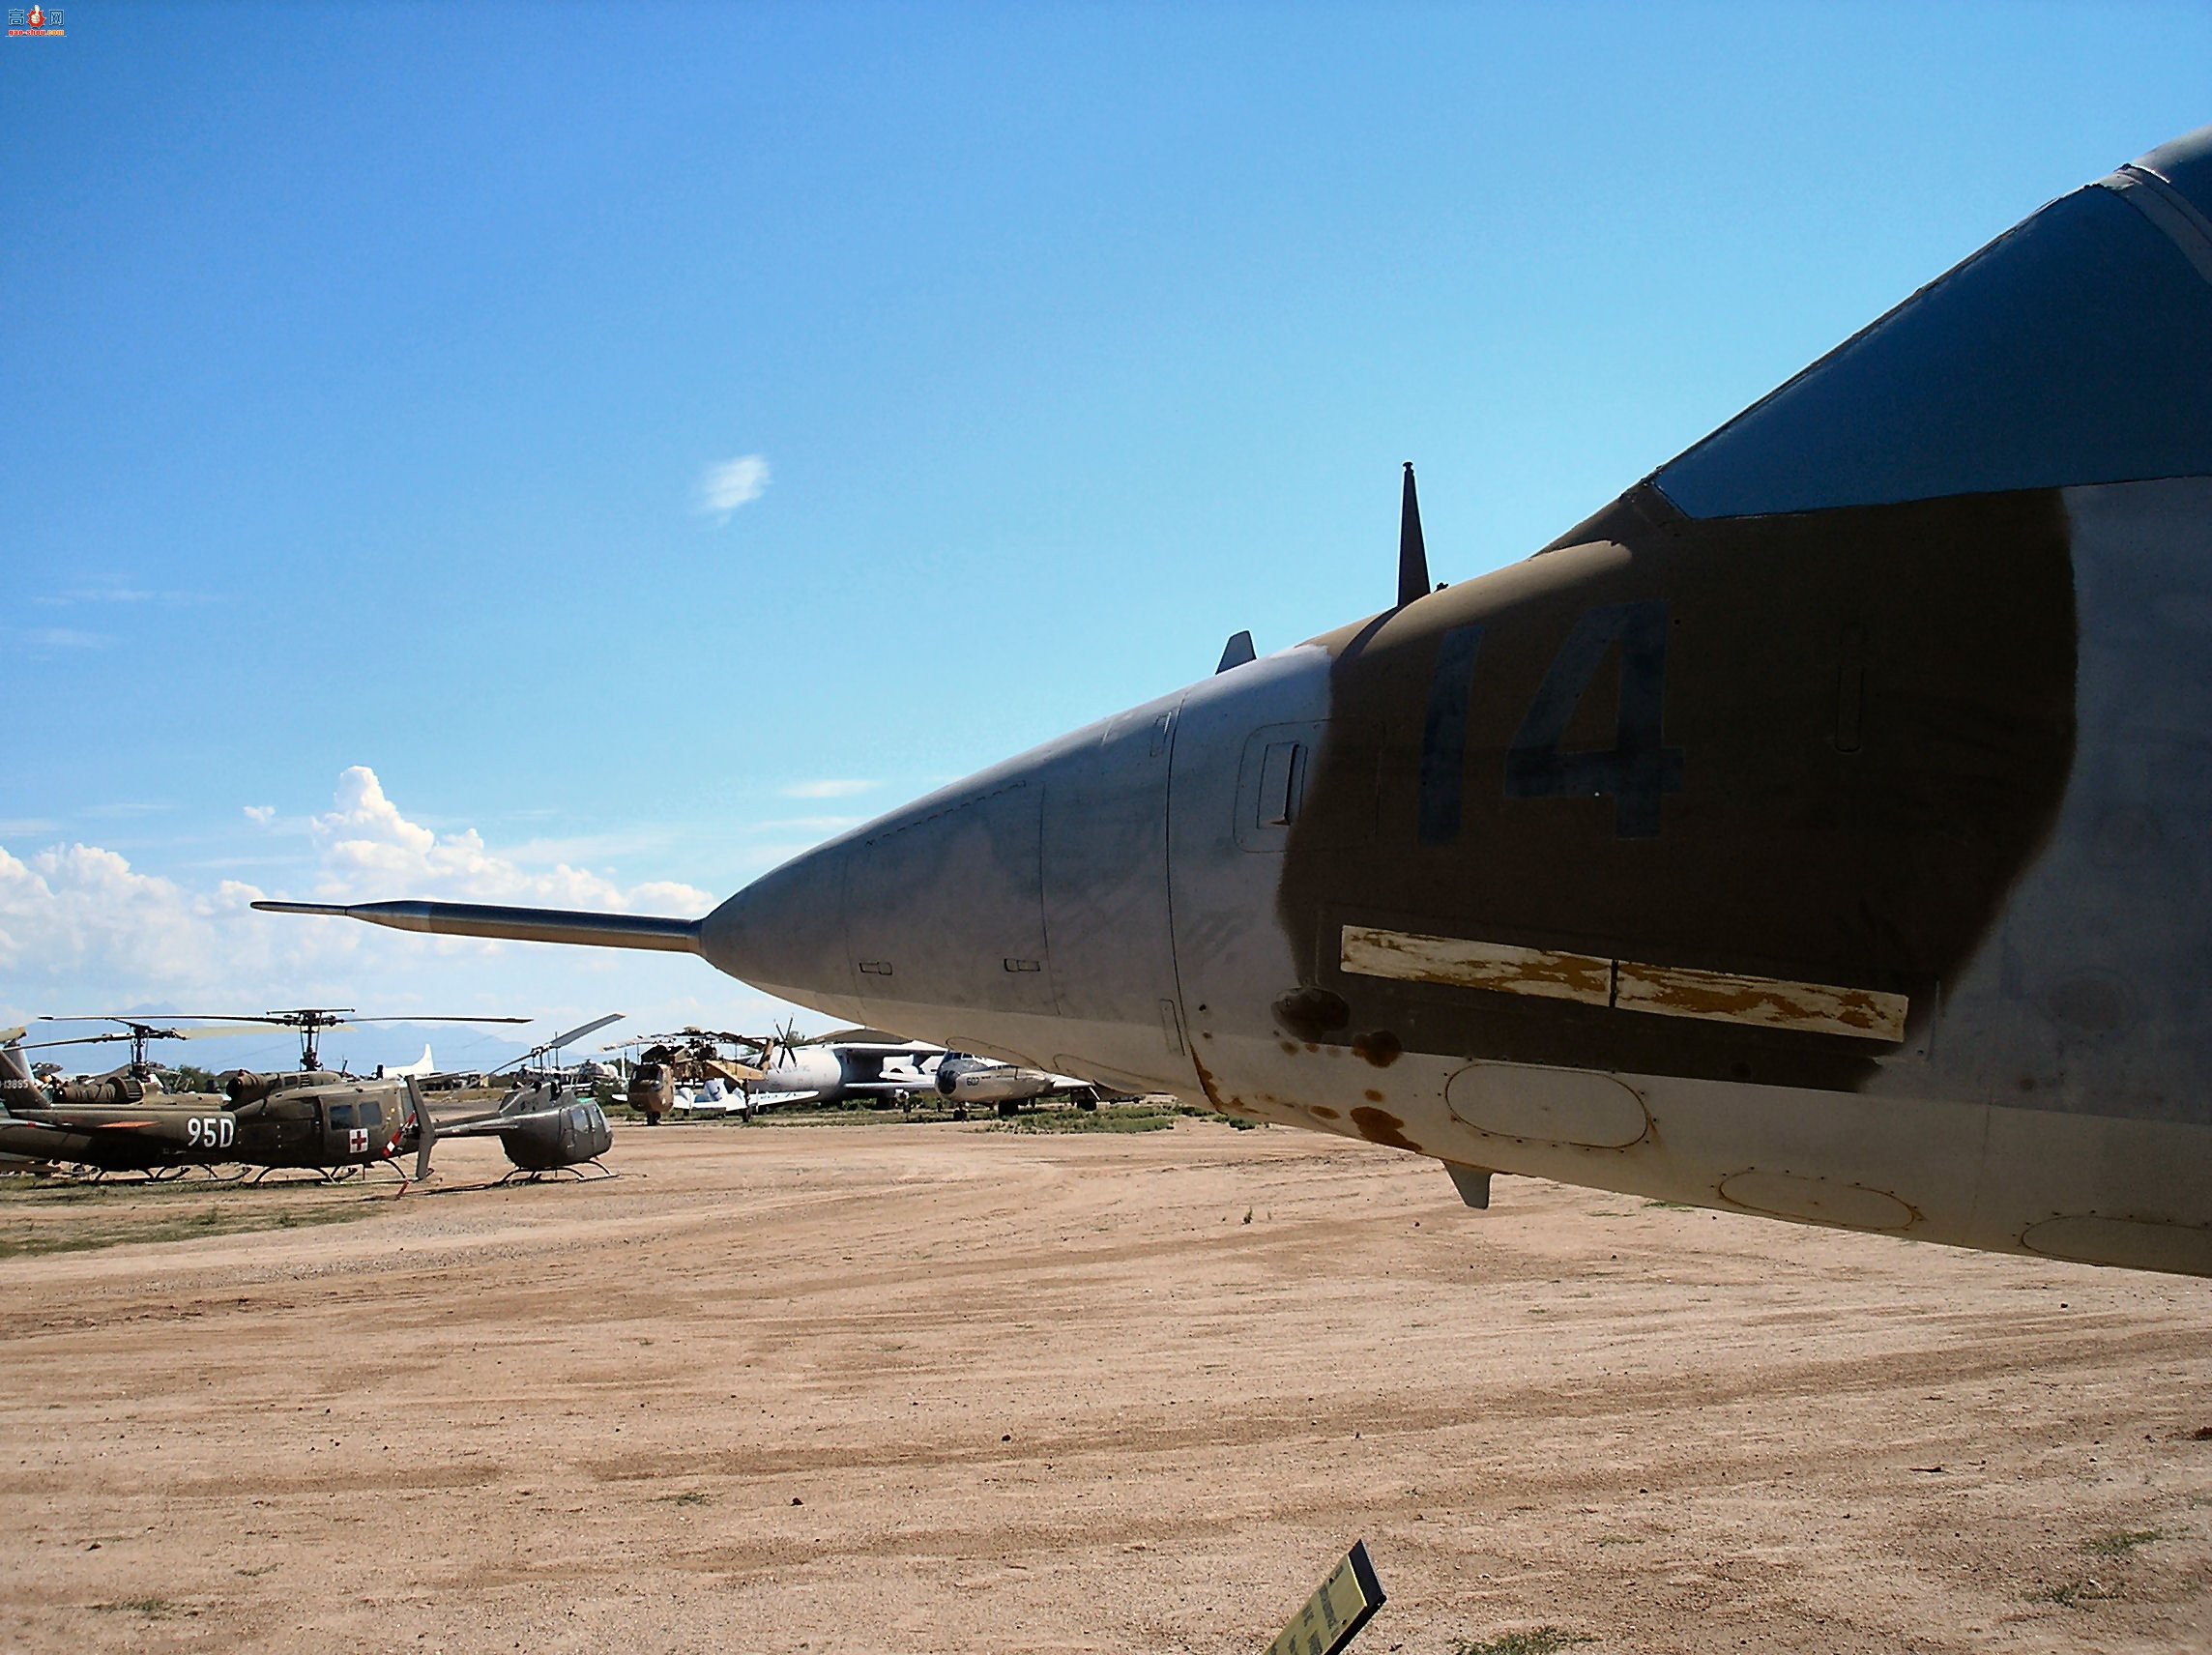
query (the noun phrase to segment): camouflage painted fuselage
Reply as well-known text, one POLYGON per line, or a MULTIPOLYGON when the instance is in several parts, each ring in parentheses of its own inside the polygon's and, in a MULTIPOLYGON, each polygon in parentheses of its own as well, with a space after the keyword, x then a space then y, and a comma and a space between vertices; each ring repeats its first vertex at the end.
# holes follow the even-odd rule
POLYGON ((702 951, 732 974, 836 1015, 1027 1065, 1177 1091, 1237 1114, 1367 1138, 1457 1164, 1972 1246, 2212 1274, 2212 128, 2057 201, 1532 559, 1257 661, 1050 744, 828 843, 737 894, 703 924, 702 951))

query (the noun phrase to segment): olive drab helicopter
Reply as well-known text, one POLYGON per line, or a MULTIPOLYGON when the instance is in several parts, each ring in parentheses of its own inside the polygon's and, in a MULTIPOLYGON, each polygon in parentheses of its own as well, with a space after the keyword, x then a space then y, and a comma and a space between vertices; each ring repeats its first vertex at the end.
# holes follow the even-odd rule
MULTIPOLYGON (((426 1175, 434 1127, 414 1078, 368 1081, 321 1067, 318 1035, 350 1026, 350 1008, 301 1008, 255 1015, 174 1015, 163 1024, 216 1022, 260 1030, 279 1026, 301 1033, 301 1068, 267 1075, 240 1069, 224 1075, 222 1094, 165 1094, 125 1075, 44 1087, 35 1078, 17 1041, 1 1054, 0 1151, 44 1161, 160 1176, 192 1167, 249 1166, 257 1178, 276 1169, 312 1170, 332 1179, 417 1149, 416 1178, 426 1175)), ((417 1021, 521 1024, 526 1017, 356 1018, 352 1022, 417 1021)), ((173 1031, 148 1026, 144 1040, 176 1037, 173 1031)))
MULTIPOLYGON (((559 1053, 573 1041, 620 1020, 622 1014, 609 1014, 557 1035, 500 1068, 518 1070, 496 1114, 431 1124, 430 1135, 437 1138, 497 1136, 513 1169, 501 1181, 519 1176, 531 1179, 566 1173, 581 1178, 616 1176, 599 1159, 612 1147, 612 1134, 599 1102, 560 1064, 559 1053), (550 1065, 537 1066, 550 1056, 550 1065)), ((422 1172, 427 1171, 428 1149, 426 1139, 421 1159, 422 1172)))

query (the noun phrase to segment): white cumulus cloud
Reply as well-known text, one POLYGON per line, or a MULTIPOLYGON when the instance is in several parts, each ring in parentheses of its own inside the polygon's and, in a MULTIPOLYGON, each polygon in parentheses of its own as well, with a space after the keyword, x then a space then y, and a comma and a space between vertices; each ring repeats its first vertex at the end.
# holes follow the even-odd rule
POLYGON ((373 769, 358 765, 341 773, 331 811, 312 818, 310 829, 320 862, 319 895, 330 900, 367 900, 398 894, 453 900, 625 911, 654 903, 676 903, 695 914, 713 901, 709 893, 684 885, 658 884, 626 888, 603 875, 558 860, 549 866, 528 865, 491 849, 475 828, 443 835, 405 817, 388 796, 373 769))
POLYGON ((83 844, 58 845, 22 857, 0 849, 0 1022, 16 1022, 36 1013, 120 1010, 159 1003, 190 1010, 251 1011, 276 1004, 336 1003, 398 1012, 420 1006, 591 1015, 614 983, 628 983, 626 1011, 644 1015, 674 993, 729 999, 745 994, 698 963, 398 933, 353 923, 261 915, 248 905, 266 893, 343 902, 412 896, 692 916, 713 907, 710 892, 671 881, 631 884, 564 862, 527 865, 487 844, 476 829, 441 833, 413 821, 390 798, 372 769, 356 766, 340 774, 332 808, 307 824, 311 861, 279 877, 260 873, 275 890, 228 877, 208 883, 141 871, 113 850, 83 844))
POLYGON ((766 456, 757 453, 743 455, 707 467, 701 477, 698 491, 698 511, 724 520, 739 508, 759 498, 771 479, 771 469, 766 456))
POLYGON ((247 805, 243 808, 245 816, 255 824, 265 826, 274 820, 276 813, 274 806, 258 805, 247 805))

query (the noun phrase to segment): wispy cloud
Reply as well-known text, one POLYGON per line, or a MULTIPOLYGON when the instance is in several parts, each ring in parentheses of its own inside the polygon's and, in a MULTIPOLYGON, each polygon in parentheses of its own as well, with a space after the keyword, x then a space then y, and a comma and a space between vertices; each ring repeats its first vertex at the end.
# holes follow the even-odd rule
POLYGON ((149 590, 118 587, 77 589, 35 596, 32 601, 45 607, 66 607, 79 604, 107 602, 135 603, 151 601, 158 595, 149 590))
MULTIPOLYGON (((352 925, 273 918, 249 911, 262 887, 226 875, 227 857, 199 865, 201 879, 164 877, 137 868, 115 849, 65 842, 20 858, 0 848, 0 1002, 28 995, 52 1003, 95 994, 108 1001, 168 996, 281 1003, 337 994, 336 1003, 366 1003, 380 993, 403 1007, 438 993, 460 1004, 497 985, 504 995, 534 973, 528 949, 458 938, 402 938, 352 925), (484 964, 494 955, 503 961, 495 977, 484 964)), ((502 903, 684 915, 704 913, 713 903, 709 891, 668 883, 628 884, 571 864, 526 865, 509 851, 490 847, 474 829, 442 833, 407 817, 385 793, 374 772, 360 766, 341 774, 331 809, 306 820, 306 856, 251 859, 262 880, 276 873, 281 893, 342 901, 420 894, 502 903)))
POLYGON ((846 779, 816 779, 788 784, 778 790, 783 797, 803 799, 822 799, 853 797, 872 790, 880 784, 871 780, 846 779))
POLYGON ((700 478, 697 511, 725 522, 736 509, 759 498, 771 479, 771 468, 766 456, 757 453, 743 455, 707 467, 700 478))
POLYGON ((664 852, 671 842, 671 833, 661 827, 639 827, 623 829, 551 837, 537 837, 512 846, 504 853, 515 864, 525 866, 568 862, 580 865, 611 858, 664 852))
POLYGON ((0 820, 0 838, 37 836, 59 831, 62 825, 58 820, 44 818, 12 818, 0 820))
POLYGON ((175 809, 174 805, 166 801, 124 800, 87 807, 81 814, 89 817, 106 819, 133 819, 165 813, 175 809))
POLYGON ((30 601, 44 607, 67 607, 90 604, 160 604, 173 606, 212 602, 212 594, 152 589, 138 585, 122 576, 97 576, 86 584, 53 593, 34 595, 30 601))
MULTIPOLYGON (((337 901, 417 896, 675 915, 704 914, 714 896, 685 885, 627 882, 614 871, 524 863, 543 848, 441 826, 393 802, 372 770, 358 768, 341 776, 330 809, 317 813, 282 804, 265 831, 231 816, 219 841, 229 850, 270 848, 274 855, 135 866, 119 847, 42 840, 49 849, 0 848, 0 1026, 56 1008, 151 1011, 306 1004, 358 1005, 372 1013, 536 1013, 539 1035, 619 1007, 638 1033, 685 1024, 757 1028, 795 1014, 803 1030, 827 1026, 818 1015, 742 987, 690 957, 622 950, 545 947, 451 937, 419 936, 359 924, 254 914, 247 904, 263 893, 337 901)), ((217 1066, 285 1067, 298 1048, 283 1035, 170 1051, 217 1066)), ((806 848, 748 835, 740 845, 715 837, 724 889, 806 848)), ((474 1066, 513 1055, 528 1033, 437 1031, 437 1057, 474 1066)), ((415 1057, 421 1049, 364 1031, 334 1037, 325 1052, 356 1065, 415 1057)), ((26 817, 0 820, 0 836, 66 829, 77 812, 53 820, 26 817)))
POLYGON ((266 826, 273 822, 276 815, 275 807, 266 805, 247 805, 243 807, 244 816, 257 825, 266 826))
POLYGON ((819 815, 762 821, 751 825, 751 831, 835 831, 859 825, 864 819, 857 816, 837 815, 819 815))
POLYGON ((47 651, 104 649, 115 642, 113 635, 75 628, 49 627, 29 629, 19 634, 36 649, 47 651))

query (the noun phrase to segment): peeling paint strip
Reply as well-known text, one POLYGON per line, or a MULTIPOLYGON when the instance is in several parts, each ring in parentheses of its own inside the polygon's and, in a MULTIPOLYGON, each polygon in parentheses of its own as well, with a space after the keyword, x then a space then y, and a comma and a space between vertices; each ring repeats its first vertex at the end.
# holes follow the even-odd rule
POLYGON ((1340 966, 1354 974, 1568 1001, 1638 1012, 1895 1042, 1904 1040, 1910 998, 1889 992, 1633 962, 1473 940, 1347 925, 1340 930, 1340 966))
POLYGON ((1345 971, 1365 975, 1572 1001, 1603 1006, 1611 1001, 1612 961, 1598 957, 1456 938, 1440 937, 1348 925, 1340 933, 1340 964, 1345 971))
POLYGON ((1617 1005, 1623 1009, 1771 1028, 1838 1034, 1893 1042, 1904 1040, 1909 997, 1887 992, 1621 961, 1618 967, 1617 1005))
POLYGON ((2212 226, 2194 205, 2160 175, 2130 164, 2097 183, 2139 211, 2155 227, 2169 239, 2201 277, 2212 283, 2212 226))

